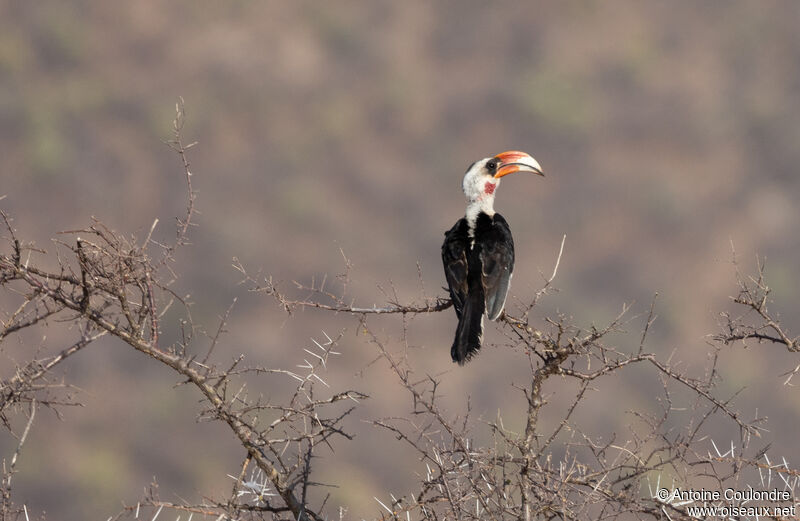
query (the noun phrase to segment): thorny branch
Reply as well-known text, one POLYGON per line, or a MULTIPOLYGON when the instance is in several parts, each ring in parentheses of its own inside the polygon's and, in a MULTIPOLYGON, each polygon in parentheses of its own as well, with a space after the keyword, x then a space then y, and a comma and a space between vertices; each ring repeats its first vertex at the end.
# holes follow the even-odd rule
MULTIPOLYGON (((756 275, 745 275, 740 271, 735 251, 732 246, 735 275, 738 287, 738 294, 730 299, 737 305, 736 312, 720 312, 720 332, 714 336, 714 340, 727 345, 740 342, 747 346, 749 340, 759 344, 766 342, 783 346, 790 353, 800 352, 800 337, 791 335, 781 322, 779 316, 770 309, 772 288, 767 284, 765 276, 765 259, 756 258, 756 275)), ((791 385, 791 380, 800 370, 800 363, 795 362, 795 367, 781 376, 785 376, 784 385, 791 385)))
MULTIPOLYGON (((526 422, 520 434, 504 428, 502 417, 488 423, 494 443, 480 443, 479 426, 469 415, 452 417, 439 405, 437 391, 441 381, 427 375, 416 375, 404 351, 392 352, 390 341, 381 338, 369 324, 371 315, 386 313, 409 315, 446 310, 445 299, 407 304, 392 301, 387 307, 362 308, 326 287, 324 283, 294 284, 302 298, 291 298, 272 279, 252 280, 240 264, 236 266, 254 290, 271 296, 290 315, 299 307, 355 315, 359 331, 365 334, 411 399, 410 417, 395 416, 374 420, 374 424, 411 449, 425 469, 417 492, 385 499, 375 498, 382 511, 381 518, 404 519, 412 515, 419 519, 599 519, 629 514, 637 518, 695 519, 687 505, 662 500, 650 490, 663 475, 688 483, 713 477, 721 486, 754 481, 754 471, 777 467, 758 461, 767 457, 766 448, 757 452, 752 449, 752 435, 762 436, 764 418, 745 419, 733 406, 733 397, 725 399, 717 397, 716 349, 703 376, 695 377, 680 370, 670 355, 666 360, 647 349, 647 336, 656 320, 655 297, 646 315, 636 347, 630 352, 608 344, 608 338, 625 333, 623 328, 639 317, 627 320, 628 306, 604 328, 578 329, 563 315, 537 323, 532 312, 539 299, 548 292, 557 273, 564 247, 563 240, 552 273, 529 304, 520 305, 521 315, 504 314, 501 320, 508 343, 528 359, 531 369, 529 385, 521 390, 525 399, 526 422), (603 441, 576 418, 587 396, 597 390, 592 384, 637 365, 662 381, 661 415, 631 411, 634 421, 627 436, 603 441), (716 422, 733 424, 739 432, 740 452, 726 459, 708 452, 709 437, 705 428, 716 422), (558 385, 563 392, 574 381, 575 399, 549 431, 540 419, 545 410, 552 418, 544 388, 558 385), (675 433, 673 417, 689 409, 693 415, 683 432, 675 433), (674 401, 688 392, 688 406, 674 401)), ((791 475, 797 470, 784 468, 780 472, 791 475)), ((791 483, 793 494, 798 490, 798 480, 791 483)))
MULTIPOLYGON (((241 445, 257 473, 264 493, 254 495, 252 481, 238 481, 233 496, 198 509, 189 504, 170 507, 191 512, 211 512, 235 519, 244 513, 288 513, 296 520, 315 520, 324 518, 311 504, 315 499, 308 492, 319 484, 309 478, 313 459, 322 448, 331 448, 335 438, 351 439, 342 423, 357 403, 367 395, 351 390, 328 391, 324 376, 340 338, 326 337, 305 351, 308 356, 294 371, 241 366, 242 356, 225 365, 213 356, 229 317, 229 309, 207 346, 200 346, 203 330, 193 324, 187 303, 170 287, 177 278, 171 266, 176 249, 189 244, 188 235, 195 212, 195 195, 187 152, 194 144, 184 145, 181 136, 185 116, 182 99, 176 106, 174 137, 168 144, 181 158, 188 199, 185 215, 179 219, 175 241, 164 245, 152 239, 155 222, 143 242, 122 236, 96 220, 85 229, 62 232, 62 236, 75 238, 56 241, 58 266, 54 271, 39 267, 38 256, 48 253, 18 239, 10 218, 2 212, 3 239, 10 251, 0 250, 0 286, 19 301, 14 311, 1 318, 0 342, 33 327, 46 327, 49 319, 76 325, 81 338, 52 354, 33 358, 0 382, 0 417, 9 430, 19 404, 30 403, 30 420, 21 440, 25 439, 37 406, 57 407, 74 401, 63 393, 64 384, 54 381, 56 367, 103 336, 113 337, 150 358, 172 369, 183 383, 191 384, 206 403, 199 417, 224 422, 241 445), (247 376, 270 375, 293 382, 294 393, 281 404, 247 392, 247 376), (183 336, 172 345, 163 345, 159 338, 159 322, 174 302, 184 305, 183 336), (160 254, 150 255, 154 247, 160 254)), ((17 454, 5 470, 3 515, 19 511, 11 504, 10 485, 17 454)), ((139 505, 162 509, 166 504, 153 495, 145 497, 139 505)))

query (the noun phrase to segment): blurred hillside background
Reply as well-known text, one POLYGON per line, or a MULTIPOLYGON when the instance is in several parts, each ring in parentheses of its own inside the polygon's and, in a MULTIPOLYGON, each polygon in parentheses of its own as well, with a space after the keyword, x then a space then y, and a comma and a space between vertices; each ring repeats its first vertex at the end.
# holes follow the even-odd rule
MULTIPOLYGON (((512 225, 518 258, 509 307, 529 301, 553 266, 563 234, 568 237, 555 285, 561 290, 532 311, 539 318, 559 309, 584 327, 612 319, 626 301, 641 313, 659 292, 650 348, 691 365, 705 361, 718 316, 736 291, 730 242, 734 243, 744 270, 753 270, 756 253, 767 256, 767 276, 786 326, 800 331, 798 196, 800 192, 800 4, 791 1, 534 3, 438 2, 117 2, 0 0, 0 197, 21 236, 51 250, 56 232, 83 227, 93 215, 122 233, 144 236, 158 217, 157 237, 173 237, 174 219, 186 205, 179 159, 167 147, 177 96, 186 101, 185 139, 200 142, 190 153, 200 214, 191 245, 179 254, 177 291, 191 294, 195 321, 210 329, 238 295, 224 346, 230 356, 243 352, 251 362, 286 368, 300 362, 309 340, 346 329, 341 357, 330 376, 335 384, 372 395, 352 423, 358 437, 321 461, 319 478, 348 483, 333 492, 332 504, 348 506, 353 518, 372 516, 377 507, 372 496, 401 495, 418 469, 412 457, 386 451, 392 438, 358 419, 407 413, 410 405, 380 364, 359 373, 376 355, 348 317, 306 311, 290 319, 270 298, 247 293, 231 259, 291 286, 292 279, 306 283, 343 272, 343 251, 353 264, 349 293, 359 305, 383 304, 392 284, 402 302, 444 294, 439 252, 442 235, 465 211, 460 179, 470 162, 511 148, 530 152, 542 165, 548 177, 506 177, 495 205, 512 225)), ((38 416, 16 478, 17 497, 35 517, 46 511, 52 520, 104 519, 135 499, 155 475, 165 499, 228 491, 242 455, 221 425, 194 422, 199 405, 190 390, 174 390, 175 376, 111 340, 69 360, 64 378, 82 389, 83 408, 67 409, 62 420, 47 412, 38 416)), ((443 395, 458 413, 470 395, 473 413, 492 419, 500 412, 511 428, 522 423, 512 412, 522 399, 512 387, 528 375, 492 324, 481 356, 462 369, 452 365, 448 354, 456 319, 450 311, 411 319, 409 357, 421 374, 441 375, 443 395)), ((800 407, 796 388, 783 387, 777 375, 798 362, 777 347, 731 348, 720 367, 724 393, 749 388, 736 403, 746 416, 767 415, 773 448, 790 460, 797 455, 796 423, 800 407)), ((628 408, 649 409, 658 381, 633 372, 631 380, 613 383, 618 401, 582 412, 603 434, 622 430, 628 408)), ((264 393, 277 392, 283 382, 264 377, 264 393)), ((618 341, 635 344, 640 320, 618 341)), ((401 325, 395 316, 380 322, 390 334, 401 325)), ((5 458, 14 445, 4 432, 0 445, 5 458)), ((165 335, 174 337, 175 325, 164 324, 165 335)), ((0 366, 11 367, 10 355, 4 352, 0 366)))

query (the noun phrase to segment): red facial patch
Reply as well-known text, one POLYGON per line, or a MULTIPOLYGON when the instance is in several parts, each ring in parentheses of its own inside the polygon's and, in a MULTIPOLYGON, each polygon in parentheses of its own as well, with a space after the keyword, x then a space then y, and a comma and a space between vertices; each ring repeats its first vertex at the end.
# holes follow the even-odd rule
POLYGON ((495 184, 489 181, 485 182, 484 191, 487 195, 489 195, 493 194, 494 190, 495 190, 496 186, 495 184))

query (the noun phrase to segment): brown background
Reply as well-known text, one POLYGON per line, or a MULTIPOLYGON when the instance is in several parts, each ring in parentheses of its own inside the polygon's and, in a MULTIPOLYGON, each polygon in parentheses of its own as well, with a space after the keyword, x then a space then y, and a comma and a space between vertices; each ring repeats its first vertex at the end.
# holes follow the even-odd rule
MULTIPOLYGON (((800 6, 794 2, 576 2, 527 3, 447 2, 18 2, 0 1, 0 194, 21 235, 50 250, 55 232, 83 226, 95 215, 123 233, 144 236, 157 216, 157 237, 168 238, 185 202, 179 162, 166 146, 177 96, 187 100, 186 138, 200 142, 191 153, 200 214, 192 245, 180 253, 178 290, 192 295, 194 319, 211 329, 235 296, 239 296, 225 343, 228 356, 244 351, 249 362, 291 368, 311 339, 345 330, 341 358, 328 374, 332 383, 373 395, 350 422, 357 443, 341 443, 318 463, 319 478, 339 482, 331 504, 349 506, 351 518, 376 515, 374 497, 406 493, 420 465, 360 419, 407 413, 410 404, 380 364, 356 375, 376 355, 348 318, 307 311, 289 319, 270 299, 247 293, 231 263, 235 256, 249 269, 289 283, 341 273, 343 250, 354 266, 350 293, 360 305, 382 304, 392 283, 402 302, 420 298, 419 261, 425 295, 443 295, 439 251, 443 233, 464 211, 460 180, 471 161, 509 149, 528 150, 544 166, 547 178, 508 177, 498 191, 496 207, 510 222, 517 244, 518 261, 509 304, 528 301, 552 267, 562 235, 568 236, 554 295, 533 312, 538 318, 559 309, 584 326, 609 320, 628 301, 640 313, 659 292, 658 317, 649 346, 665 358, 674 350, 690 372, 708 355, 707 339, 735 288, 730 242, 749 271, 757 253, 767 256, 768 279, 787 327, 798 324, 798 161, 800 157, 800 6)), ((227 493, 241 456, 221 425, 194 422, 199 404, 188 389, 173 390, 174 376, 111 340, 93 346, 66 364, 66 380, 82 388, 85 407, 39 415, 16 479, 18 495, 35 517, 45 509, 52 519, 103 519, 136 498, 155 475, 165 499, 227 493)), ((420 373, 440 375, 444 400, 458 413, 470 394, 474 413, 493 420, 499 412, 513 428, 520 398, 511 383, 524 383, 527 372, 491 324, 482 356, 463 369, 451 365, 448 352, 455 321, 451 311, 411 320, 409 358, 420 373)), ((737 405, 746 417, 768 414, 774 451, 790 459, 797 454, 798 390, 781 386, 777 375, 798 362, 771 345, 731 349, 720 366, 722 398, 747 386, 737 405)), ((658 380, 632 370, 624 380, 605 383, 580 413, 599 435, 624 431, 628 409, 653 410, 658 380)), ((618 339, 623 347, 637 341, 638 320, 618 339)), ((55 330, 47 341, 31 337, 29 348, 77 333, 55 330)), ((376 322, 391 336, 399 329, 397 317, 376 322)), ((275 392, 288 382, 263 379, 263 392, 275 392)), ((4 351, 0 363, 5 377, 15 361, 4 351)), ((14 445, 5 432, 0 437, 4 458, 14 445)), ((563 399, 552 386, 553 419, 563 399)), ((164 324, 164 335, 174 340, 175 325, 164 324)), ((737 434, 719 433, 724 445, 737 434)))

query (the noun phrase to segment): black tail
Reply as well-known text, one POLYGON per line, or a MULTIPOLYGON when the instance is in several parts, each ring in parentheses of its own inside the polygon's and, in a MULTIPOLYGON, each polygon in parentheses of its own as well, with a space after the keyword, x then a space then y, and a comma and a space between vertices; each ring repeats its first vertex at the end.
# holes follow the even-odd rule
POLYGON ((473 357, 481 347, 483 332, 483 317, 485 309, 485 304, 483 295, 468 294, 461 313, 456 331, 454 342, 451 349, 451 356, 454 362, 462 365, 473 357))

